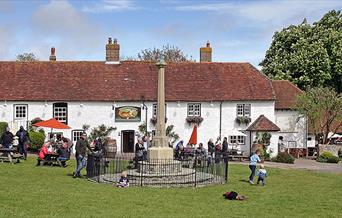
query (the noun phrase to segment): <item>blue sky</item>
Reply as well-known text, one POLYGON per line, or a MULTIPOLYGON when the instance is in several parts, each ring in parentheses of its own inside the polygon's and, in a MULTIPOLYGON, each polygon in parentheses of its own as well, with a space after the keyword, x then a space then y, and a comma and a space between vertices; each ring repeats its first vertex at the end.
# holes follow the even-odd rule
POLYGON ((125 0, 74 1, 70 0, 46 1, 0 0, 0 60, 14 60, 17 54, 25 52, 34 52, 42 60, 48 60, 50 47, 56 47, 57 60, 104 60, 105 52, 104 47, 108 37, 117 38, 121 46, 121 56, 136 56, 139 51, 146 48, 160 47, 165 44, 175 45, 197 60, 199 59, 199 48, 209 40, 213 48, 213 61, 226 62, 249 62, 256 66, 263 58, 271 42, 274 32, 292 24, 300 24, 305 17, 311 23, 320 19, 324 14, 333 9, 342 10, 342 1, 316 0, 263 1, 213 1, 143 0, 139 1, 125 0))

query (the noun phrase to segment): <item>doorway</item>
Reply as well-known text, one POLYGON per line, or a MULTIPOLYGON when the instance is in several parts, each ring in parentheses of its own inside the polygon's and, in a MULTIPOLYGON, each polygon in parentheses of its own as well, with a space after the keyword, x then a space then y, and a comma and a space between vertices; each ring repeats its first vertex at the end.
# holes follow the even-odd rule
POLYGON ((121 130, 122 140, 122 149, 123 153, 134 153, 134 130, 123 130, 122 132, 121 130))

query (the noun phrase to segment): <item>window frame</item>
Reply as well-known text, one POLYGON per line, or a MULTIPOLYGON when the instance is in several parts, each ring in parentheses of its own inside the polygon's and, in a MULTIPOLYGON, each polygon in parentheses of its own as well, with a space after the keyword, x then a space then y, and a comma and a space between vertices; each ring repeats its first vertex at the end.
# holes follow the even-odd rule
POLYGON ((229 136, 229 143, 232 144, 245 145, 246 141, 246 137, 244 136, 238 136, 234 135, 236 136, 229 136))
POLYGON ((82 129, 75 129, 71 131, 71 138, 72 142, 77 142, 78 140, 84 132, 84 130, 82 129), (74 140, 74 134, 76 133, 80 133, 80 134, 77 140, 74 140))
POLYGON ((237 104, 236 109, 237 118, 238 117, 251 117, 251 104, 249 103, 244 103, 240 104, 237 104), (248 112, 248 113, 246 112, 247 110, 248 112))
POLYGON ((201 103, 188 103, 187 106, 187 116, 192 117, 197 117, 195 116, 200 117, 201 115, 201 103), (196 106, 198 106, 199 110, 197 111, 198 113, 197 115, 196 113, 196 106), (194 109, 190 110, 190 105, 194 109), (190 115, 190 111, 193 113, 191 114, 190 115))
MULTIPOLYGON (((158 108, 157 107, 157 103, 153 103, 152 106, 152 117, 157 117, 157 112, 158 108)), ((167 115, 167 105, 165 102, 165 118, 167 115)))
POLYGON ((64 123, 64 124, 68 125, 68 103, 64 102, 55 102, 57 103, 53 103, 53 118, 54 118, 60 122, 64 123), (66 108, 65 113, 65 122, 60 120, 58 115, 57 117, 55 114, 55 111, 56 113, 55 109, 58 108, 66 108), (63 105, 65 104, 67 106, 58 106, 60 105, 64 104, 63 105))
POLYGON ((28 120, 28 104, 14 104, 13 107, 13 120, 28 120), (17 107, 23 107, 27 108, 25 110, 25 115, 27 116, 23 117, 17 117, 17 107))

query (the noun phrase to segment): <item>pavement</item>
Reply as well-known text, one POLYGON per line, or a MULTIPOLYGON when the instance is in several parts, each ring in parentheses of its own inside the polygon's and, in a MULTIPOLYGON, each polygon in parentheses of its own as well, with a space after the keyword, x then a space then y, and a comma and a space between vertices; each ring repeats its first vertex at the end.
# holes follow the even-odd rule
MULTIPOLYGON (((317 171, 333 173, 341 173, 342 175, 342 163, 337 164, 331 163, 321 163, 314 160, 306 159, 296 159, 294 164, 290 164, 271 162, 266 162, 263 164, 267 167, 279 168, 284 169, 300 169, 313 171, 317 171)), ((235 162, 229 162, 232 164, 242 164, 247 165, 250 163, 246 162, 237 162, 233 161, 235 162)))

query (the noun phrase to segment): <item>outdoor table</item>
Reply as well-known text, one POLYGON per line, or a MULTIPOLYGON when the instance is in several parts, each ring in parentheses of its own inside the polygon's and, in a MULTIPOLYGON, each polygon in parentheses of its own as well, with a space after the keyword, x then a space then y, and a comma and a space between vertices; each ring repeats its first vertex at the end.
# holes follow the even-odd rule
POLYGON ((44 164, 46 164, 53 165, 53 164, 58 162, 57 159, 59 156, 59 154, 54 152, 49 152, 45 154, 44 159, 43 158, 44 164))
POLYGON ((16 156, 13 154, 17 153, 17 149, 15 148, 6 148, 2 147, 1 149, 0 147, 1 158, 2 162, 3 160, 7 160, 12 163, 12 159, 17 159, 17 163, 20 163, 19 158, 23 156, 22 155, 18 155, 16 156))

